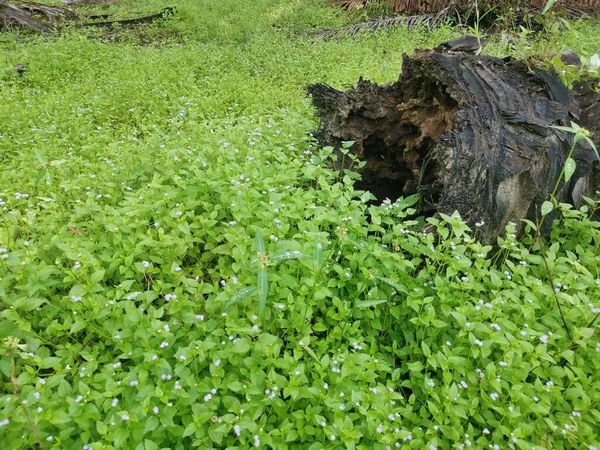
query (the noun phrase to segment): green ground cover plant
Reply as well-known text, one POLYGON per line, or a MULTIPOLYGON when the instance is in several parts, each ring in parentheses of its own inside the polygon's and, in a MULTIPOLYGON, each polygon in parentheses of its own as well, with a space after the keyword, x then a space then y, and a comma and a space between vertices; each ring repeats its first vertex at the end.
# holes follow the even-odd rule
MULTIPOLYGON (((0 35, 0 340, 0 440, 2 448, 111 449, 300 449, 599 448, 600 411, 600 223, 592 219, 600 204, 592 199, 578 210, 558 203, 559 219, 541 249, 532 223, 523 239, 515 237, 516 224, 510 224, 496 247, 482 245, 456 214, 430 220, 424 233, 422 220, 413 219, 416 197, 370 204, 371 194, 354 189, 357 173, 331 171, 332 148, 319 148, 310 133, 318 127, 305 94, 306 84, 323 81, 341 88, 362 76, 381 82, 397 79, 402 53, 436 45, 458 33, 450 28, 387 31, 329 41, 311 40, 308 31, 347 24, 343 15, 319 1, 179 1, 173 2, 181 13, 138 32, 125 30, 119 37, 68 29, 53 37, 0 35), (27 66, 22 78, 13 69, 18 62, 27 66)), ((596 52, 600 28, 575 22, 565 30, 489 45, 492 53, 525 56, 544 50, 573 48, 588 59, 596 52)), ((109 7, 119 14, 160 10, 167 2, 152 0, 143 5, 127 0, 109 7)))

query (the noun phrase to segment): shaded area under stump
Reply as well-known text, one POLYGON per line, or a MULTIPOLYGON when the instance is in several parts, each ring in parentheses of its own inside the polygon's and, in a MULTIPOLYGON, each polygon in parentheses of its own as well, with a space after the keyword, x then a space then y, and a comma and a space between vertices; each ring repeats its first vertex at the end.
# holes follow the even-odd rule
MULTIPOLYGON (((590 84, 582 83, 571 93, 555 73, 529 68, 526 62, 460 53, 444 53, 431 50, 404 57, 401 77, 396 83, 381 86, 360 79, 355 88, 342 92, 323 84, 311 85, 308 90, 322 122, 318 137, 322 145, 331 145, 338 149, 343 141, 356 141, 351 151, 367 163, 360 172, 364 180, 356 187, 371 191, 381 202, 385 197, 393 199, 419 192, 421 196, 421 214, 432 216, 439 212, 449 214, 457 210, 468 223, 484 222, 481 232, 482 241, 495 241, 509 221, 524 218, 537 221, 541 203, 549 198, 566 160, 572 143, 572 136, 549 127, 553 125, 568 126, 571 120, 591 130, 595 139, 600 138, 599 123, 596 116, 600 103, 590 84)), ((600 173, 596 154, 581 140, 573 156, 577 163, 577 171, 568 183, 561 183, 556 196, 559 201, 579 205, 583 196, 592 197, 600 187, 600 173)))

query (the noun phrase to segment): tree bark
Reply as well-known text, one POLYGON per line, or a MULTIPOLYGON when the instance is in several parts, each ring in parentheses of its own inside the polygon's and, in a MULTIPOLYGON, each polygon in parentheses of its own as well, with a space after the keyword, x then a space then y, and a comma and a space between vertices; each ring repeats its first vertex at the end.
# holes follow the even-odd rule
MULTIPOLYGON (((320 143, 340 149, 342 141, 356 141, 351 151, 367 163, 360 171, 364 180, 357 187, 372 191, 379 201, 421 192, 420 212, 426 215, 450 214, 457 210, 468 224, 484 223, 480 235, 483 241, 491 242, 504 233, 505 224, 525 218, 535 221, 540 218, 539 208, 542 202, 549 199, 566 161, 573 141, 569 134, 553 129, 552 125, 568 126, 571 120, 589 129, 598 137, 600 122, 597 115, 600 103, 589 86, 581 84, 576 93, 567 89, 556 74, 527 66, 527 62, 461 53, 444 52, 431 50, 404 57, 401 78, 393 84, 380 86, 360 79, 355 88, 342 92, 322 84, 309 86, 309 91, 321 120, 320 143)), ((583 196, 593 197, 600 188, 600 173, 596 154, 581 140, 573 155, 578 168, 569 182, 560 182, 556 197, 558 201, 579 205, 583 196)), ((547 220, 545 233, 552 222, 547 220)))

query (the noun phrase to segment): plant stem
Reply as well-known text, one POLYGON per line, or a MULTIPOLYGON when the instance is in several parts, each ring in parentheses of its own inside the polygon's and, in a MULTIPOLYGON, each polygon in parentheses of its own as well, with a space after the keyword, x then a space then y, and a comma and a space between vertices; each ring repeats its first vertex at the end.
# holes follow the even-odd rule
POLYGON ((26 405, 21 398, 19 391, 19 387, 16 375, 16 366, 14 357, 12 355, 12 349, 9 349, 7 353, 11 358, 11 366, 10 379, 13 386, 13 394, 18 400, 20 405, 23 409, 25 416, 36 439, 39 449, 44 447, 36 428, 34 424, 29 416, 28 411, 26 405))
POLYGON ((540 224, 537 228, 536 238, 540 245, 541 255, 543 260, 550 284, 560 316, 567 334, 568 338, 572 341, 572 337, 568 326, 561 306, 558 298, 554 289, 554 284, 549 266, 547 260, 545 253, 545 248, 540 233, 540 224))

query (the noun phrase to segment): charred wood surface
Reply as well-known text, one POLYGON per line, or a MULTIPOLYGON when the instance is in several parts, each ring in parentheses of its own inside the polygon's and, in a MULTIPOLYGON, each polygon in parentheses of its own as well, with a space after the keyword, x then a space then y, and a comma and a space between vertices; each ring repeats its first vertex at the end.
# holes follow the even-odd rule
MULTIPOLYGON (((446 53, 435 51, 421 51, 404 57, 402 75, 396 83, 380 86, 360 79, 355 88, 343 92, 322 84, 309 86, 309 91, 321 120, 320 143, 339 148, 342 141, 356 141, 351 151, 367 163, 361 171, 364 180, 357 187, 372 191, 380 200, 421 192, 421 213, 432 216, 440 212, 450 214, 457 210, 468 223, 485 222, 480 232, 483 241, 492 241, 502 233, 508 221, 526 218, 536 222, 541 203, 549 198, 559 177, 572 144, 572 136, 550 127, 554 125, 568 126, 571 120, 589 129, 598 138, 600 122, 598 118, 600 103, 590 84, 581 83, 574 93, 567 89, 556 74, 529 67, 526 62, 460 53, 446 53)), ((593 150, 580 141, 573 156, 577 163, 577 171, 569 183, 561 183, 556 197, 559 201, 579 205, 583 196, 593 197, 600 180, 597 159, 593 150)))

